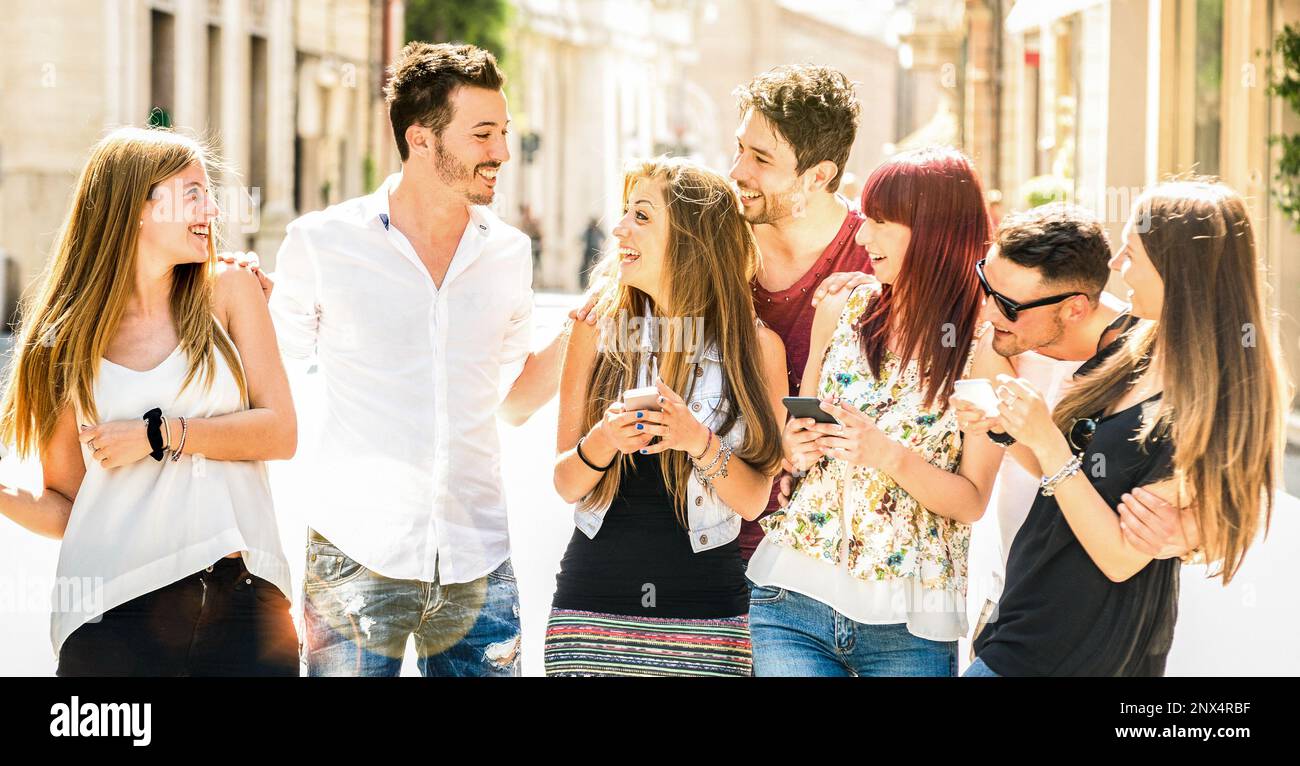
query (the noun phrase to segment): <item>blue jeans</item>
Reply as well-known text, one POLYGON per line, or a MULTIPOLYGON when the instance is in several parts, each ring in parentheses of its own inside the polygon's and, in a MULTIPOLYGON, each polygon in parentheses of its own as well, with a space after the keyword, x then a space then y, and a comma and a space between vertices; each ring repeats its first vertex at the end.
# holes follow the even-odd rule
POLYGON ((409 636, 414 635, 420 673, 424 676, 520 676, 520 631, 517 587, 509 558, 492 573, 472 582, 457 584, 391 579, 367 569, 313 531, 309 542, 304 590, 306 658, 309 676, 398 676, 409 636))
POLYGON ((976 657, 963 674, 962 677, 1003 677, 985 663, 981 658, 976 657))
POLYGON ((858 676, 956 676, 957 642, 940 642, 913 636, 904 624, 873 625, 855 622, 816 599, 785 589, 752 586, 749 616, 755 676, 843 677, 858 676))

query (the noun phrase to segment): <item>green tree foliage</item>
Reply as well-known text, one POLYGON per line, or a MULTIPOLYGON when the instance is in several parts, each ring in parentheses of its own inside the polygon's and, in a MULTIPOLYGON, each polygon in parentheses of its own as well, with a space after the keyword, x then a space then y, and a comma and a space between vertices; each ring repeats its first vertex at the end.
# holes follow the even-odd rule
POLYGON ((405 7, 406 40, 421 40, 429 42, 458 42, 469 43, 491 51, 501 63, 506 57, 505 42, 510 9, 508 0, 408 0, 405 7))
MULTIPOLYGON (((1278 163, 1275 179, 1274 197, 1279 207, 1291 220, 1300 232, 1300 135, 1272 135, 1269 142, 1282 147, 1282 155, 1278 163)), ((1300 114, 1300 26, 1287 25, 1277 36, 1274 47, 1280 61, 1270 86, 1270 93, 1281 98, 1296 114, 1300 114)))

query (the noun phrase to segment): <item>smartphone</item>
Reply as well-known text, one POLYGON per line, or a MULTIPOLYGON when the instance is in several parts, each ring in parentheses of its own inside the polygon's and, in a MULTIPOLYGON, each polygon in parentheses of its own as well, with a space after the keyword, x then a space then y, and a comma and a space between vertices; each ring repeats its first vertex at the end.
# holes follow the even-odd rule
POLYGON ((624 411, 642 410, 661 411, 661 406, 658 400, 660 394, 658 388, 654 386, 626 390, 623 395, 624 411))
POLYGON ((782 401, 790 415, 794 418, 811 418, 819 423, 834 424, 840 422, 831 415, 821 408, 821 400, 815 397, 784 397, 782 401))
POLYGON ((981 409, 989 417, 997 417, 999 413, 998 407, 999 401, 991 381, 987 379, 956 380, 952 397, 969 403, 981 409))

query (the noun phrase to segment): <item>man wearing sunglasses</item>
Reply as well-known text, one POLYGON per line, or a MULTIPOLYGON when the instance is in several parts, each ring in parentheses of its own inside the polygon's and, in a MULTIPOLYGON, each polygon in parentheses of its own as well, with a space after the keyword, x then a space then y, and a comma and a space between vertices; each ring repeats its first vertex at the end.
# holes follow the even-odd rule
MULTIPOLYGON (((1104 290, 1109 277, 1110 250, 1100 222, 1081 207, 1056 203, 1004 217, 986 257, 975 267, 985 296, 981 318, 994 326, 993 349, 1011 360, 1018 377, 1028 380, 1053 407, 1062 397, 1068 380, 1094 368, 1119 346, 1119 337, 1136 322, 1124 303, 1104 290)), ((969 607, 977 636, 1001 593, 1003 571, 1010 546, 1038 491, 1038 479, 1014 460, 1005 460, 998 476, 996 512, 987 514, 973 528, 970 561, 969 607)), ((1137 488, 1119 510, 1129 544, 1159 559, 1186 555, 1195 545, 1188 540, 1197 535, 1189 515, 1137 488)), ((958 415, 968 439, 983 431, 993 440, 1006 445, 1013 456, 1020 449, 1008 435, 988 430, 990 424, 975 407, 955 400, 958 415)), ((1077 450, 1085 449, 1096 425, 1080 418, 1067 435, 1077 450)))

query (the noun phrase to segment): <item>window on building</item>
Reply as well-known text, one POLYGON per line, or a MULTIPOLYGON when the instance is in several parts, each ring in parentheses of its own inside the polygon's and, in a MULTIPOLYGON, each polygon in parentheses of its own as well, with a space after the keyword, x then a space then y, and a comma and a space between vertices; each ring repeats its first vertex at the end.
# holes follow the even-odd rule
POLYGON ((1223 75, 1223 0, 1197 0, 1195 4, 1194 98, 1193 111, 1194 128, 1193 153, 1198 172, 1216 174, 1220 173, 1221 110, 1223 75))
POLYGON ((174 18, 170 13, 154 10, 150 14, 150 93, 149 98, 150 122, 162 120, 151 115, 167 115, 166 126, 170 125, 170 114, 174 113, 175 41, 174 18))
POLYGON ((214 149, 220 154, 223 149, 220 145, 221 133, 222 93, 222 35, 221 28, 216 25, 208 25, 207 30, 207 115, 206 134, 214 144, 214 149))
POLYGON ((267 174, 268 82, 267 40, 263 37, 254 34, 250 39, 249 53, 250 57, 249 72, 249 166, 247 172, 249 191, 254 203, 264 200, 267 174))

